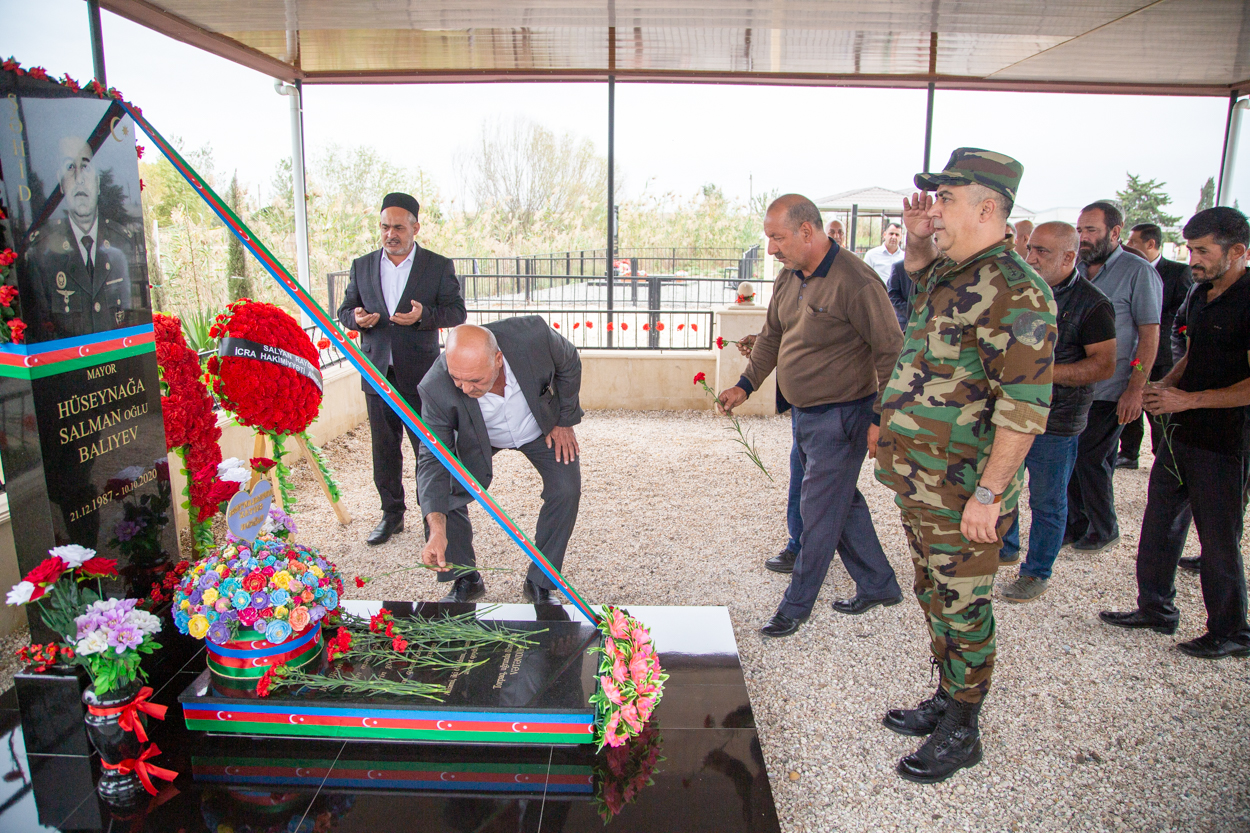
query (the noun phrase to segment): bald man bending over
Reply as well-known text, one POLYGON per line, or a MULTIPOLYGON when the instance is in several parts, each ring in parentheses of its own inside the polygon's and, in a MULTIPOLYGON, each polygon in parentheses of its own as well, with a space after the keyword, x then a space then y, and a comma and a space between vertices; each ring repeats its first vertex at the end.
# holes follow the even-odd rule
MULTIPOLYGON (((451 330, 444 351, 419 385, 422 418, 447 448, 451 449, 484 488, 491 487, 493 454, 505 448, 522 452, 542 477, 542 502, 533 543, 557 569, 562 568, 565 552, 576 521, 580 497, 579 449, 573 427, 584 415, 579 403, 581 365, 577 350, 537 315, 503 320, 481 326, 464 324, 451 330)), ((421 554, 424 563, 439 570, 439 581, 455 581, 443 602, 471 602, 485 595, 485 583, 478 572, 456 576, 447 565, 476 565, 467 507, 473 498, 423 445, 418 470, 418 492, 425 520, 427 542, 421 554)), ((559 603, 551 595, 556 586, 533 564, 522 589, 525 600, 534 604, 559 603)))

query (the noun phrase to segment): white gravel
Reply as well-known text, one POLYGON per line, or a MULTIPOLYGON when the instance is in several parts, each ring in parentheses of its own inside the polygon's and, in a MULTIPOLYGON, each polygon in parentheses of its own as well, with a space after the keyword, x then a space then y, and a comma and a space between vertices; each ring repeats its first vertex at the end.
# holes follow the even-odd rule
MULTIPOLYGON (((775 610, 787 578, 764 570, 762 560, 783 548, 790 435, 788 417, 747 418, 775 482, 770 483, 736 452, 723 420, 708 413, 591 412, 578 430, 584 472, 581 510, 564 572, 591 602, 724 605, 729 607, 784 831, 1250 831, 1250 783, 1246 750, 1250 732, 1250 660, 1207 662, 1182 656, 1172 645, 1204 632, 1205 615, 1196 577, 1178 576, 1181 628, 1174 637, 1110 629, 1096 620, 1099 609, 1131 609, 1135 603, 1134 557, 1149 470, 1115 473, 1122 543, 1092 558, 1062 551, 1048 593, 1029 605, 997 604, 999 656, 993 687, 982 715, 985 761, 938 786, 917 786, 897 778, 893 764, 918 744, 884 729, 879 722, 886 708, 911 705, 931 692, 925 623, 914 600, 853 618, 835 614, 828 602, 854 592, 846 572, 836 560, 811 620, 789 639, 766 641, 755 632, 775 610)), ((380 574, 415 563, 422 540, 409 459, 406 463, 410 526, 386 545, 370 549, 362 541, 379 517, 371 473, 368 425, 364 424, 326 447, 355 521, 340 528, 302 462, 295 470, 301 499, 295 510, 302 541, 319 547, 347 576, 380 574)), ((518 602, 527 559, 475 506, 475 544, 481 564, 513 568, 514 574, 487 573, 488 601, 518 602)), ((539 505, 540 480, 519 453, 497 454, 493 495, 532 534, 539 505)), ((901 584, 909 588, 913 572, 891 493, 876 482, 867 461, 859 480, 901 584)), ((348 597, 435 598, 442 594, 429 573, 415 570, 378 581, 348 597)), ((1003 569, 999 585, 1015 578, 1016 568, 1003 569)), ((1193 533, 1186 554, 1198 554, 1193 533)))

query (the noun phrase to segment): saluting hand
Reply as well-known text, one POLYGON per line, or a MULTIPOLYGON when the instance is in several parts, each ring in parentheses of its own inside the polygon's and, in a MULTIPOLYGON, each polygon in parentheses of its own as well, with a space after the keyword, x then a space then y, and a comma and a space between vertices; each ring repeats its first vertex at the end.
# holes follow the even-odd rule
POLYGON ((406 326, 415 324, 422 317, 423 307, 419 302, 413 300, 411 303, 411 311, 404 313, 398 311, 389 318, 395 324, 406 326))
POLYGON ((913 193, 912 198, 904 199, 902 218, 910 238, 930 238, 934 233, 933 220, 927 215, 934 203, 933 196, 927 192, 913 193))

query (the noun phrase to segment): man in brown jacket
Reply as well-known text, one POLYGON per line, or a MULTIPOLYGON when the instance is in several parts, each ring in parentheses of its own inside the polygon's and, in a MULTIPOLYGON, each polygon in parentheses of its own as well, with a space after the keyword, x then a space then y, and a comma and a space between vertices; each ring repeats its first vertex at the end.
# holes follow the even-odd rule
POLYGON ((893 570, 881 548, 866 501, 856 485, 867 450, 868 428, 880 419, 873 406, 879 392, 888 382, 902 347, 902 336, 884 286, 877 274, 860 259, 851 256, 823 232, 819 211, 808 198, 788 194, 771 203, 763 222, 770 253, 785 267, 777 276, 764 327, 755 343, 746 372, 738 383, 719 394, 719 406, 727 413, 746 399, 776 367, 779 391, 792 405, 792 433, 805 469, 799 504, 804 529, 789 586, 775 616, 760 630, 765 636, 782 637, 795 632, 811 613, 836 548, 857 587, 853 598, 833 602, 835 611, 858 615, 876 606, 897 604, 903 598, 893 570))

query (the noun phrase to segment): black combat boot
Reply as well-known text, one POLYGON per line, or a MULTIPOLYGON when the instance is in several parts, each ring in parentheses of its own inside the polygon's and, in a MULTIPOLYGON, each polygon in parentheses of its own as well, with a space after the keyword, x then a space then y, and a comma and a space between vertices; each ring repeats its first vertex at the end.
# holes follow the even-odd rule
POLYGON ((882 722, 884 726, 899 734, 909 736, 923 736, 931 734, 938 725, 952 700, 939 683, 935 695, 921 702, 915 709, 893 709, 888 711, 882 722))
POLYGON ((899 761, 896 770, 903 779, 919 783, 935 783, 943 781, 961 768, 976 766, 982 759, 982 749, 978 724, 978 719, 981 703, 971 704, 952 699, 940 722, 928 739, 917 751, 899 761))

